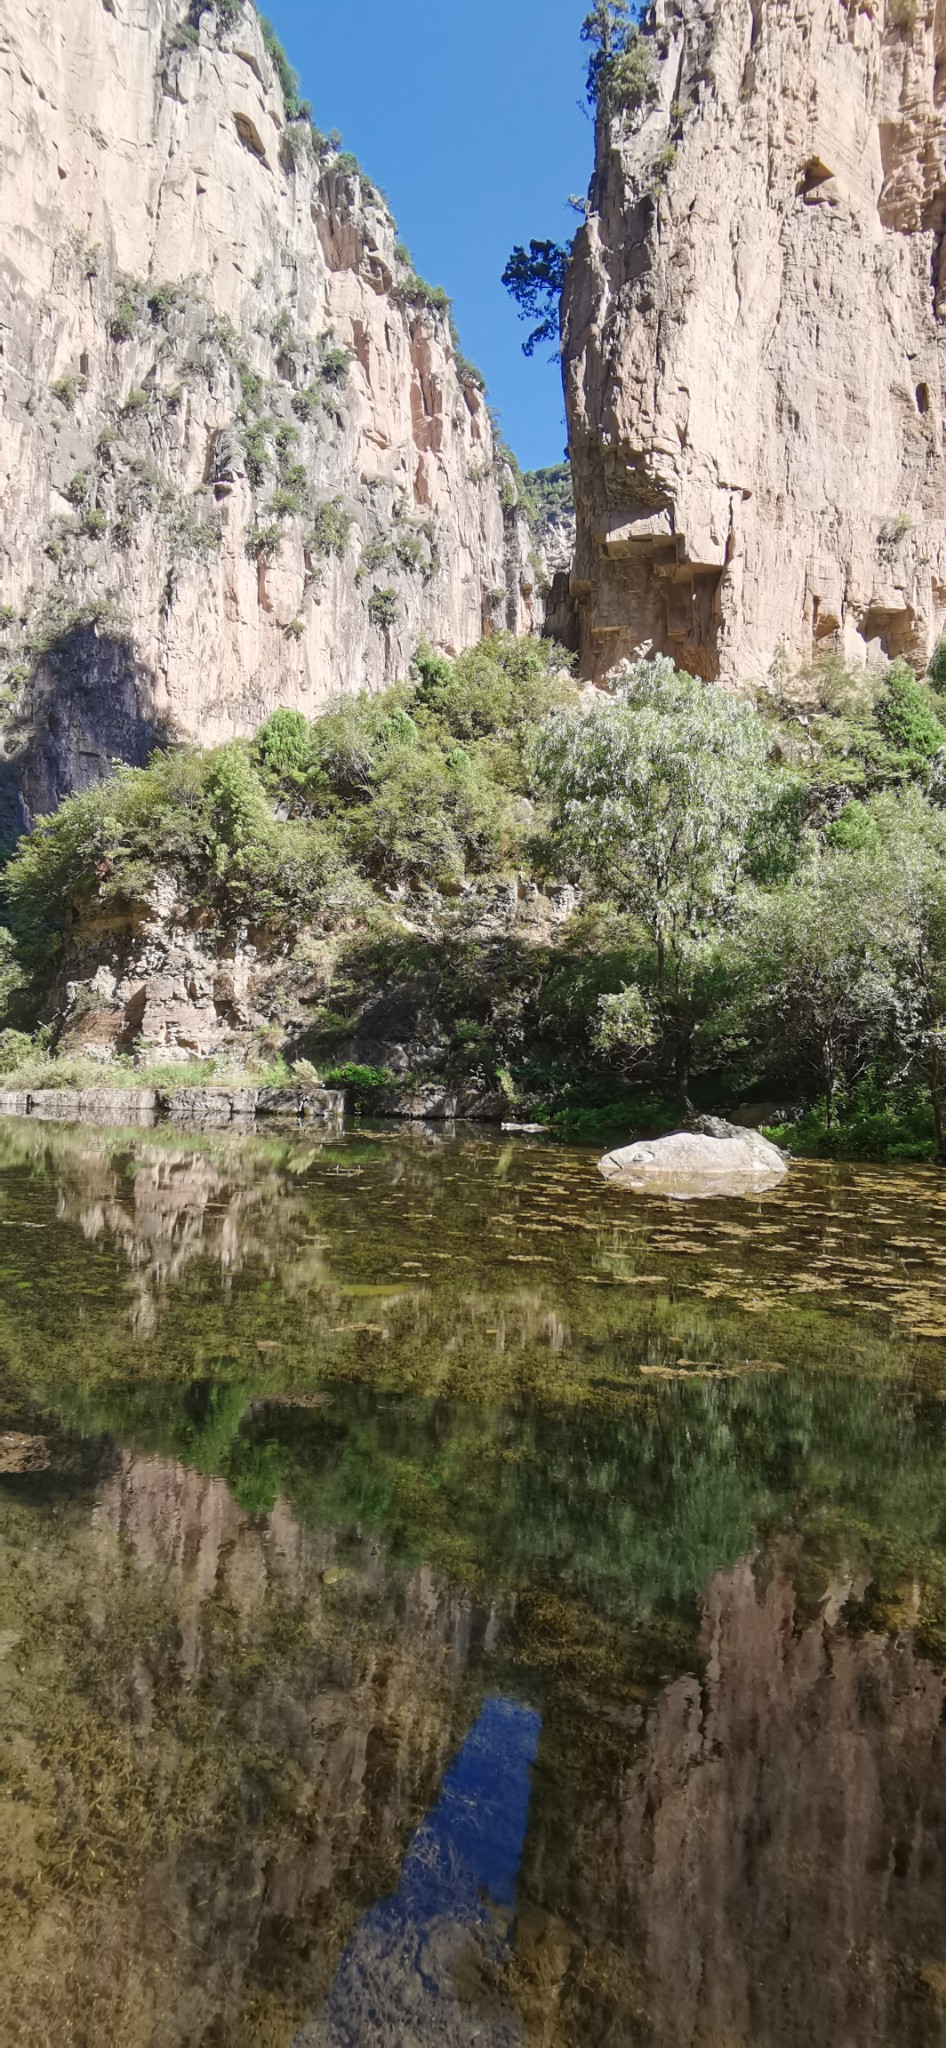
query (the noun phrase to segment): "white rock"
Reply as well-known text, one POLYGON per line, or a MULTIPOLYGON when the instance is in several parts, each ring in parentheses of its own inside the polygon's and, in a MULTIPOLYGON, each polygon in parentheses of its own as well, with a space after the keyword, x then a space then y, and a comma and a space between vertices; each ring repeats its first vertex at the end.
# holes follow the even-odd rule
POLYGON ((653 1140, 641 1140, 601 1157, 599 1171, 605 1179, 637 1192, 661 1192, 681 1199, 758 1192, 778 1184, 788 1170, 785 1156, 758 1132, 732 1127, 732 1136, 712 1137, 695 1133, 679 1133, 653 1140))

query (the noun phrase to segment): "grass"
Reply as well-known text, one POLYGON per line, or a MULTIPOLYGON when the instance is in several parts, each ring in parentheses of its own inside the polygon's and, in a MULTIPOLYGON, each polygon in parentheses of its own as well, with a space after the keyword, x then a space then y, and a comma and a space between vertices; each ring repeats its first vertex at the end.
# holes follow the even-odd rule
POLYGON ((221 1055, 181 1062, 143 1058, 137 1062, 129 1056, 116 1055, 104 1061, 87 1054, 61 1054, 37 1048, 22 1054, 11 1067, 2 1065, 3 1052, 0 1044, 0 1090, 33 1092, 49 1089, 78 1089, 101 1088, 127 1090, 230 1085, 244 1087, 291 1086, 296 1078, 288 1064, 280 1057, 264 1064, 242 1063, 232 1056, 221 1055))
POLYGON ((916 1093, 899 1100, 871 1080, 859 1085, 834 1124, 828 1124, 823 1103, 815 1104, 789 1123, 764 1127, 764 1136, 801 1157, 915 1162, 935 1160, 936 1144, 932 1110, 928 1100, 916 1093))

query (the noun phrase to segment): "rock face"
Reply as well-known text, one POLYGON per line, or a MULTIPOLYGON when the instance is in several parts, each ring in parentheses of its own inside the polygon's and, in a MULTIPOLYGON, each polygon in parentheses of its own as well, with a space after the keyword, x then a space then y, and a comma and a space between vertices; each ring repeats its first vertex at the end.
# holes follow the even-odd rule
POLYGON ((598 1168, 604 1178, 635 1191, 663 1193, 680 1198, 759 1192, 778 1183, 787 1171, 787 1163, 782 1153, 758 1132, 724 1124, 721 1135, 709 1135, 700 1131, 675 1134, 660 1139, 640 1141, 603 1156, 598 1168))
POLYGON ((576 575, 584 672, 596 678, 639 647, 666 652, 695 673, 747 688, 772 679, 784 689, 817 654, 904 656, 921 665, 946 622, 946 460, 943 453, 944 293, 946 15, 932 0, 882 0, 873 8, 847 0, 716 0, 656 0, 651 50, 652 92, 633 113, 598 119, 597 167, 563 305, 566 388, 578 523, 576 575))
POLYGON ((420 634, 456 652, 494 624, 525 631, 542 617, 540 601, 509 488, 505 488, 481 382, 457 354, 446 305, 415 279, 386 204, 350 159, 313 133, 307 117, 288 118, 282 87, 250 5, 227 30, 213 7, 184 16, 180 0, 73 0, 52 10, 30 0, 0 9, 0 69, 5 117, 0 138, 0 483, 5 509, 0 551, 0 726, 7 765, 0 795, 0 832, 8 840, 29 816, 99 777, 114 758, 139 763, 163 729, 211 744, 254 729, 277 704, 312 711, 338 691, 378 687, 404 672, 420 634))

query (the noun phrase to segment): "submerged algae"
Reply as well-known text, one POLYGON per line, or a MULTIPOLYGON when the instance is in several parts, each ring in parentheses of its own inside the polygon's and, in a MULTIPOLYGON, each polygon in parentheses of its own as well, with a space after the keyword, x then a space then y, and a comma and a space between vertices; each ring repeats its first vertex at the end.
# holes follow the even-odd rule
POLYGON ((937 1800, 946 1658, 946 1359, 931 1327, 946 1244, 946 1209, 937 1176, 811 1169, 750 1211, 712 1204, 696 1218, 610 1195, 581 1154, 401 1132, 345 1143, 6 1129, 0 1132, 0 1428, 43 1445, 43 1460, 0 1478, 0 2004, 2 2048, 276 2045, 347 2040, 382 1992, 388 2033, 407 2015, 418 2041, 476 2028, 484 2041, 678 2048, 695 2024, 688 1987, 699 1981, 718 2036, 794 2048, 796 2041, 939 2044, 946 1823, 937 1800), (434 1917, 411 1921, 410 1861, 468 1729, 498 1722, 488 1701, 507 1700, 539 1730, 514 1911, 494 1900, 488 1922, 468 1917, 462 1873, 440 1872, 434 1917), (394 1968, 384 1898, 409 1903, 394 1968), (819 1955, 820 2014, 805 1995, 807 1952, 819 1955), (774 1966, 784 1987, 776 2007, 764 1995, 774 1966))

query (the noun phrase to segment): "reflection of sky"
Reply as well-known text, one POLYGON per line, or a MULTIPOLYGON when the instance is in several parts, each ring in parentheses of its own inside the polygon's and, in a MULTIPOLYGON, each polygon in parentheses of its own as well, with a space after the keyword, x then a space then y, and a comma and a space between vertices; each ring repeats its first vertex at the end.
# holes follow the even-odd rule
MULTIPOLYGON (((437 1803, 418 1829, 405 1856, 396 1893, 375 1906, 358 1925, 343 1954, 320 2022, 302 2031, 296 2044, 357 2044, 408 2039, 398 2026, 411 2016, 411 2039, 452 2039, 442 2005, 452 2000, 448 1969, 473 1928, 492 1928, 489 1907, 512 1909, 528 1818, 531 1769, 535 1760, 541 1723, 535 1710, 503 1697, 490 1697, 445 1774, 437 1803), (432 1976, 429 1957, 433 1946, 446 1975, 432 1976)), ((504 2027, 492 2039, 510 2039, 504 2027)))

